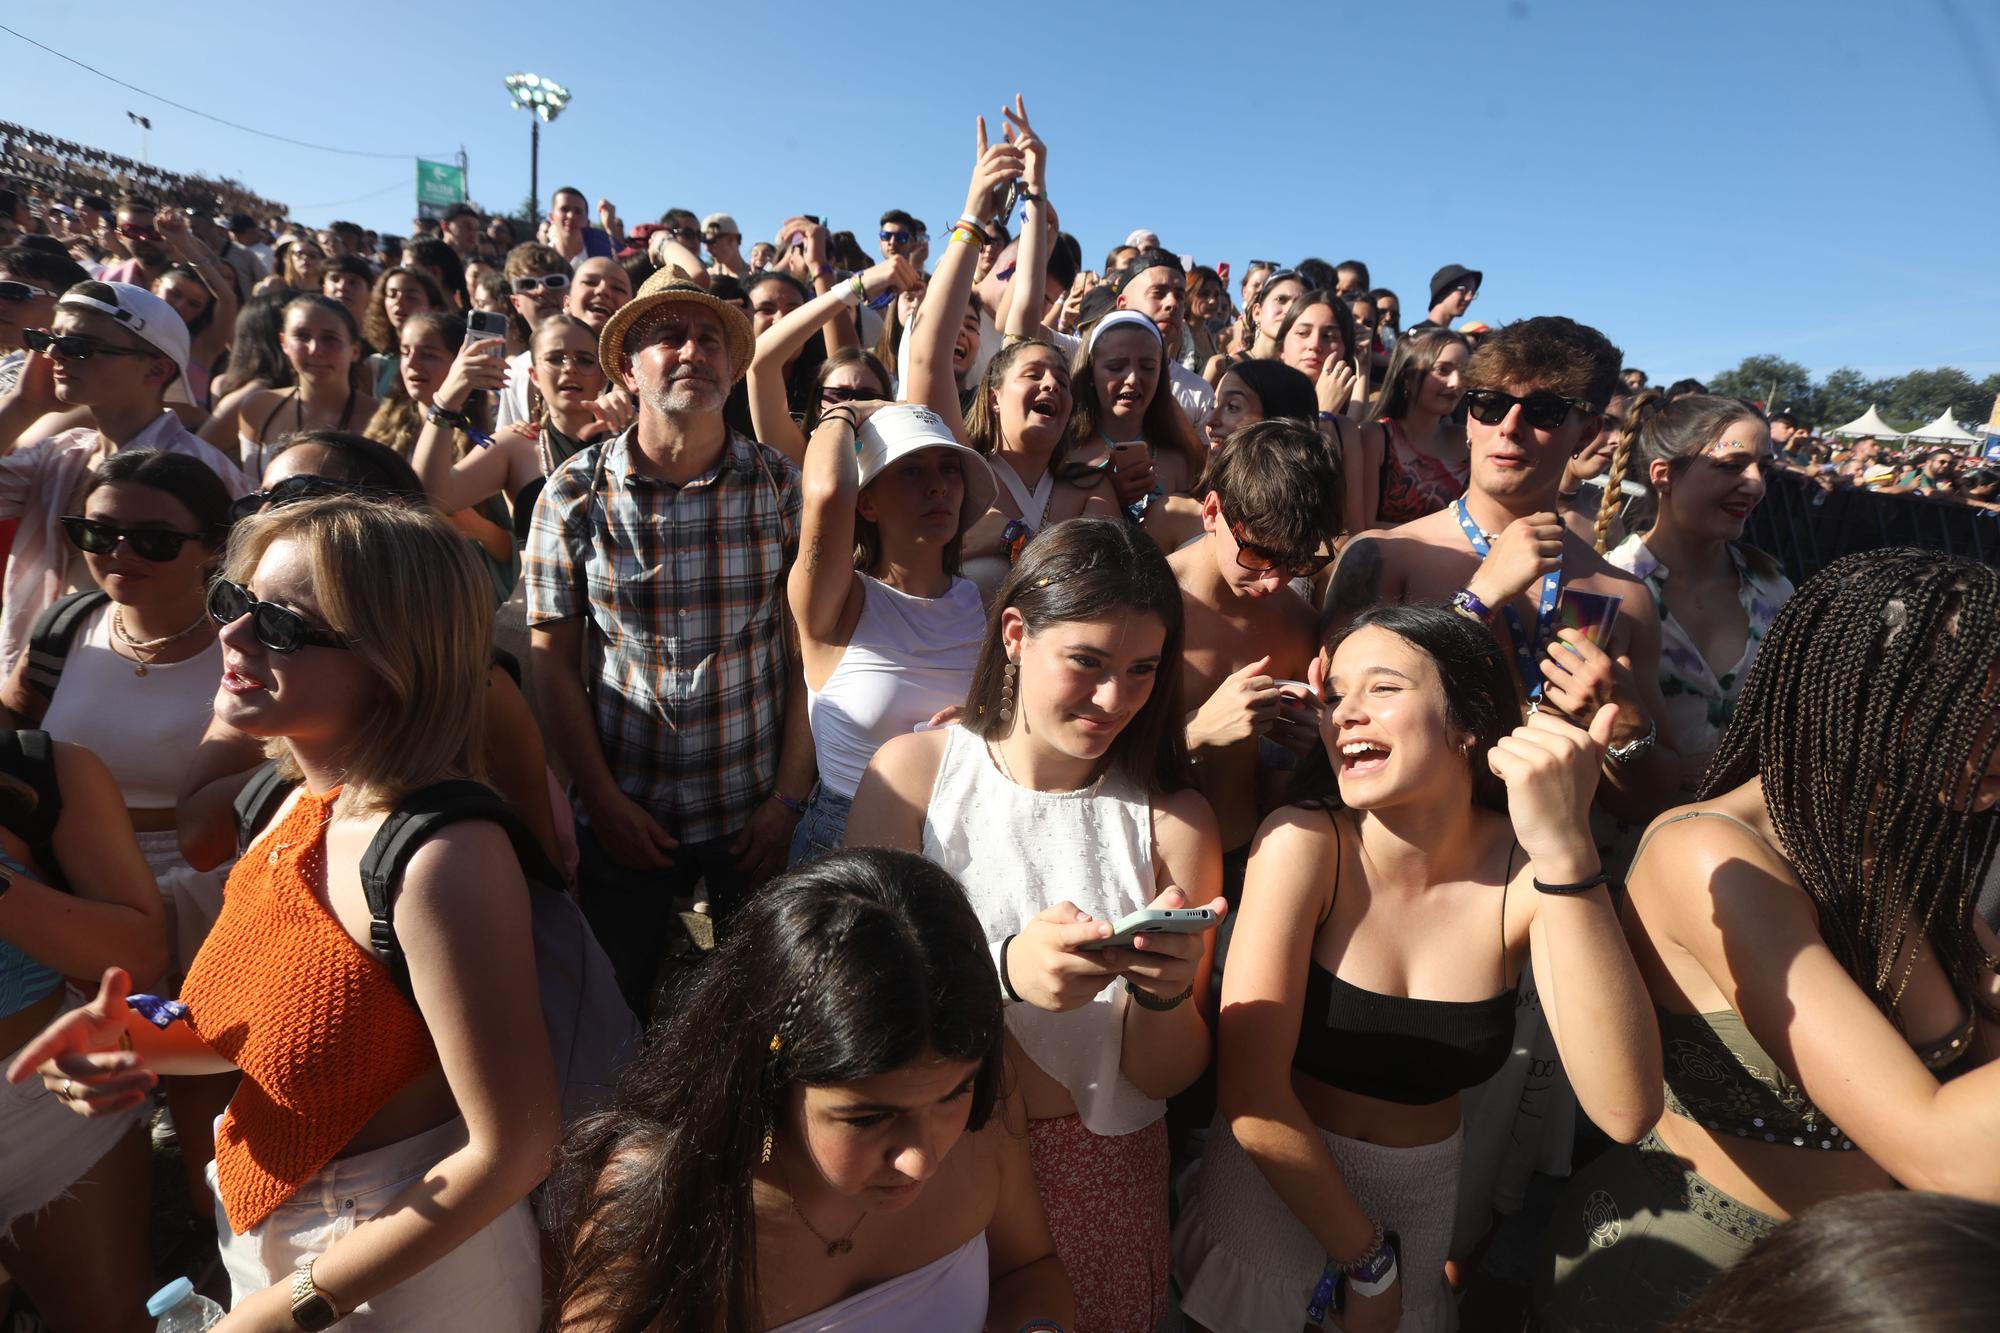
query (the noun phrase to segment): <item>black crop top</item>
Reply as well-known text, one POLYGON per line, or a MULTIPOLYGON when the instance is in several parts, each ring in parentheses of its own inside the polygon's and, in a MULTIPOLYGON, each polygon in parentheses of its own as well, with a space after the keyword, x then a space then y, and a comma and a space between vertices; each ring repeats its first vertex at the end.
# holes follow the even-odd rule
MULTIPOLYGON (((1347 983, 1315 962, 1310 963, 1293 1068, 1340 1090, 1405 1105, 1431 1105, 1488 1080, 1502 1068, 1513 1049, 1518 999, 1516 989, 1506 984, 1504 933, 1506 883, 1503 878, 1501 894, 1502 947, 1499 993, 1477 1001, 1447 1001, 1378 994, 1347 983)), ((1513 874, 1513 854, 1510 849, 1506 879, 1513 874)))

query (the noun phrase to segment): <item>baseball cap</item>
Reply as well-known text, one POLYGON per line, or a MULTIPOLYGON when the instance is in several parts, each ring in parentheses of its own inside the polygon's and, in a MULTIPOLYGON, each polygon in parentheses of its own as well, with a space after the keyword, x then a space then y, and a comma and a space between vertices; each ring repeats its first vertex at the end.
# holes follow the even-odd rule
POLYGON ((58 309, 91 310, 109 316, 168 359, 178 372, 174 385, 184 382, 191 342, 186 324, 167 302, 144 288, 129 284, 90 280, 73 286, 57 300, 58 309))
POLYGON ((1483 273, 1457 264, 1448 264, 1434 274, 1430 284, 1431 303, 1434 307, 1442 298, 1444 293, 1467 279, 1477 288, 1483 281, 1483 273))
POLYGON ((957 440, 939 415, 921 404, 899 403, 876 410, 856 434, 856 449, 860 470, 860 485, 866 486, 898 459, 928 449, 947 449, 962 455, 965 483, 959 528, 961 534, 989 510, 998 491, 988 460, 957 440))
POLYGON ((718 212, 706 216, 703 220, 701 230, 705 239, 716 236, 732 234, 740 236, 741 230, 736 221, 731 215, 718 212))

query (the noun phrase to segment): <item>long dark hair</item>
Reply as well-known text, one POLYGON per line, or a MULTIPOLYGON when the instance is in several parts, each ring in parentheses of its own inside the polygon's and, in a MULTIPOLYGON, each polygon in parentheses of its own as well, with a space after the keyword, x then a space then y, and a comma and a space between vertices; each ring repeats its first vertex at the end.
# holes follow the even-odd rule
POLYGON ((1779 1227, 1705 1289, 1698 1299, 1663 1329, 1663 1333, 1804 1333, 1808 1330, 1878 1333, 1982 1333, 2000 1326, 2000 1207, 1951 1194, 1884 1191, 1839 1197, 1816 1205, 1779 1227))
MULTIPOLYGON (((1488 768, 1487 754, 1497 742, 1522 723, 1521 705, 1513 676, 1491 633, 1443 604, 1386 604, 1365 610, 1325 645, 1328 658, 1352 634, 1372 626, 1394 634, 1431 658, 1442 683, 1449 726, 1471 733, 1475 740, 1466 755, 1472 777, 1474 804, 1503 813, 1507 809, 1504 783, 1488 768)), ((1343 809, 1333 763, 1322 740, 1298 768, 1287 798, 1293 803, 1343 809)))
POLYGON ((1385 372, 1382 394, 1371 415, 1401 422, 1416 401, 1419 382, 1435 365, 1449 347, 1455 346, 1469 350, 1469 343, 1462 334, 1446 327, 1405 335, 1397 339, 1385 372))
POLYGON ((1912 548, 1890 548, 1839 559, 1799 589, 1773 621, 1698 794, 1707 801, 1761 776, 1763 799, 1786 858, 1818 911, 1821 935, 1845 970, 1900 1029, 1898 1004, 1916 955, 1897 977, 1895 961, 1910 938, 1929 938, 1962 999, 1979 995, 1977 979, 1987 963, 1973 925, 1976 898, 1994 856, 2000 816, 1971 811, 1971 799, 2000 739, 1993 673, 2000 656, 2000 572, 1980 562, 1912 548))
POLYGON ((951 875, 915 854, 883 849, 846 849, 806 864, 760 889, 743 907, 717 949, 682 985, 607 1109, 579 1124, 563 1148, 558 1173, 580 1201, 567 1223, 560 1307, 599 1328, 634 1333, 647 1328, 748 1333, 761 1328, 753 1182, 764 1134, 788 1108, 792 1087, 843 1084, 890 1072, 932 1054, 950 1061, 978 1061, 968 1131, 986 1125, 1000 1089, 1003 1029, 999 985, 978 919, 951 875))
POLYGON ((228 363, 211 390, 215 397, 259 381, 271 388, 287 387, 295 383, 295 375, 281 345, 284 310, 290 298, 278 293, 251 298, 241 309, 236 318, 228 363))
POLYGON ((1012 719, 1000 720, 1000 695, 1007 656, 999 631, 1004 610, 1018 610, 1030 635, 1056 624, 1096 620, 1124 610, 1158 615, 1166 629, 1162 653, 1150 696, 1111 744, 1107 759, 1112 768, 1150 793, 1161 794, 1191 786, 1179 703, 1184 611, 1179 587, 1163 553, 1143 532, 1120 520, 1076 517, 1045 528, 1031 540, 1001 588, 991 609, 985 644, 970 687, 964 726, 983 740, 998 740, 1011 733, 1012 719))
POLYGON ((94 492, 106 485, 118 483, 146 486, 170 497, 187 509, 200 531, 200 544, 212 551, 221 547, 230 527, 231 496, 221 478, 203 460, 189 455, 147 449, 122 451, 108 457, 92 470, 79 492, 77 503, 81 507, 94 492))

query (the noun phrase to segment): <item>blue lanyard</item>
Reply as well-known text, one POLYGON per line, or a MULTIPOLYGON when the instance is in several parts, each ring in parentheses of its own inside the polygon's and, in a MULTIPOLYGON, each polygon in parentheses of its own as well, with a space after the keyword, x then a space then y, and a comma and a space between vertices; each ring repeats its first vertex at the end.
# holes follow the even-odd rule
MULTIPOLYGON (((1498 610, 1506 621, 1514 644, 1519 674, 1528 699, 1537 700, 1543 692, 1544 681, 1535 664, 1536 652, 1548 638, 1560 593, 1563 566, 1559 554, 1557 566, 1542 578, 1535 636, 1530 640, 1512 604, 1503 604, 1498 610)), ((1483 559, 1489 554, 1490 546, 1485 535, 1471 519, 1465 500, 1461 497, 1455 503, 1456 517, 1474 552, 1483 559)))

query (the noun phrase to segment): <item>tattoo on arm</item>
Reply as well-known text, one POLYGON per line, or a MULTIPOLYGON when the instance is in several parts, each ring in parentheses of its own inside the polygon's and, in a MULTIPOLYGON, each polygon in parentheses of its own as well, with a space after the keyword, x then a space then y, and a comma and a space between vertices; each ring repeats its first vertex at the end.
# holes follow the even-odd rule
POLYGON ((815 574, 818 568, 823 548, 822 539, 816 534, 810 542, 806 555, 806 571, 808 575, 815 574))
POLYGON ((1372 538, 1359 538, 1349 544, 1338 562, 1327 600, 1328 615, 1345 620, 1379 603, 1383 570, 1380 543, 1372 538))

